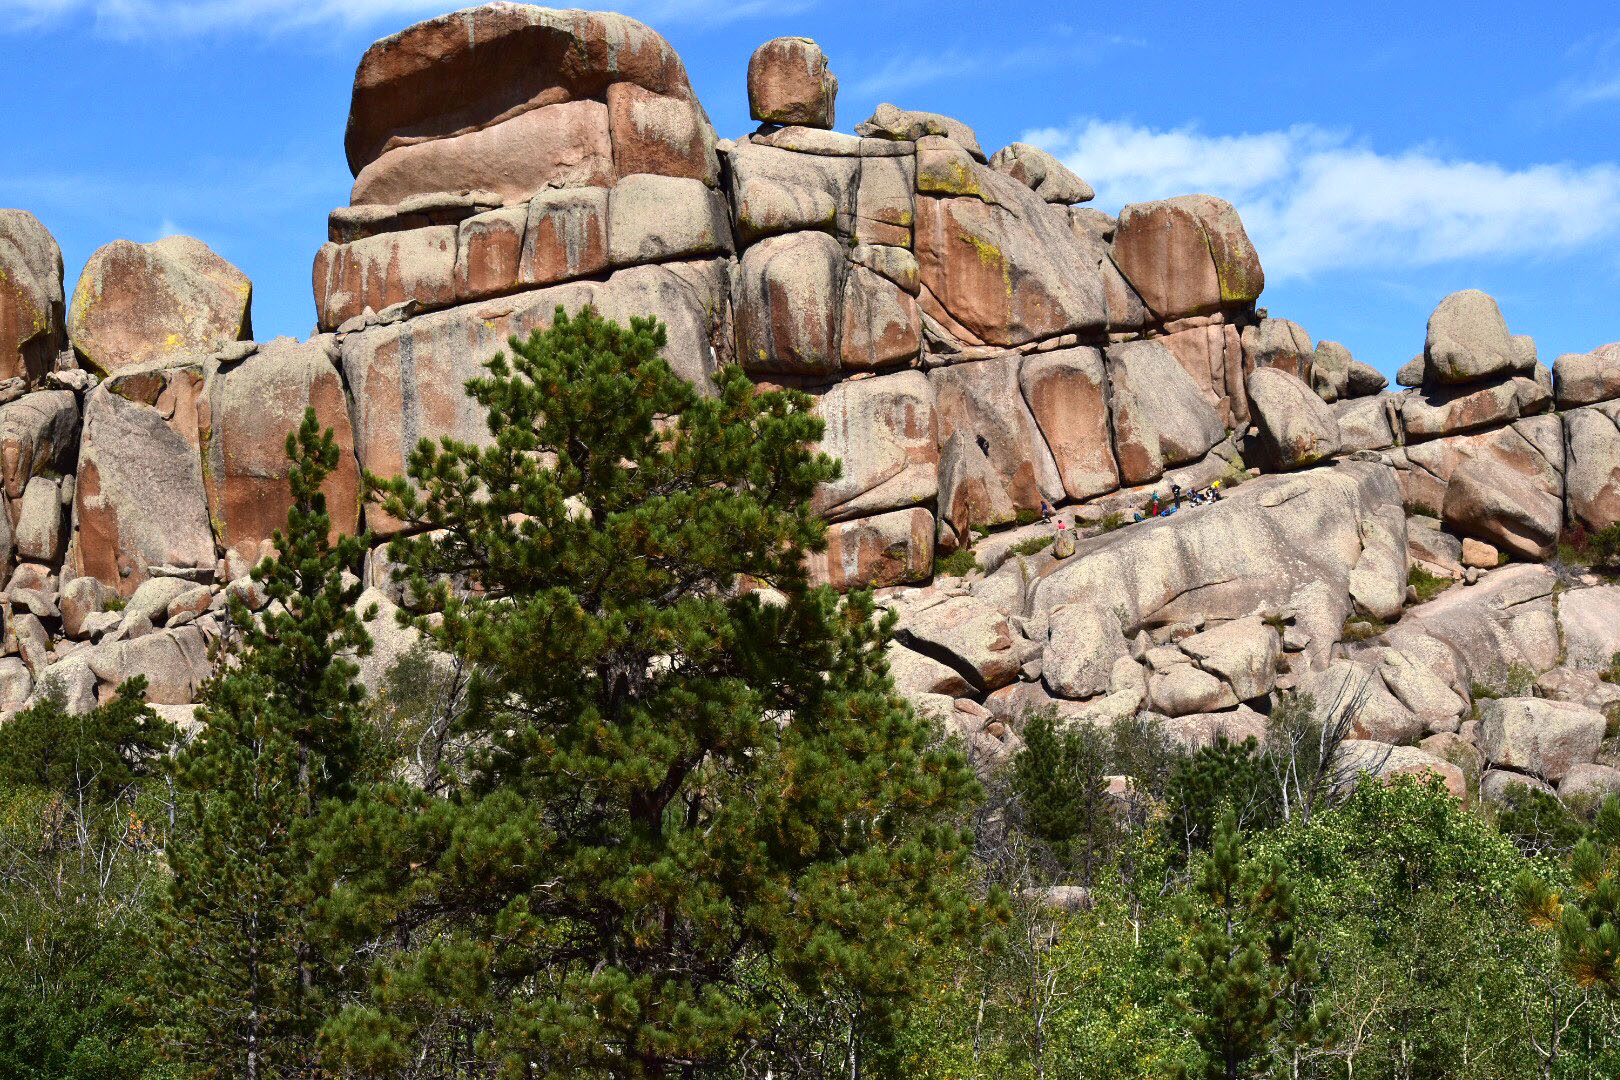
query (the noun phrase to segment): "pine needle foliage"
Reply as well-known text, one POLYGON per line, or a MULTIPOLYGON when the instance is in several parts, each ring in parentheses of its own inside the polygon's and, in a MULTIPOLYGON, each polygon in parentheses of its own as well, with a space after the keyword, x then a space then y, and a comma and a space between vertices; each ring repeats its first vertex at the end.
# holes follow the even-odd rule
POLYGON ((1297 907, 1294 888, 1278 859, 1245 859, 1235 812, 1227 810, 1216 825, 1207 857, 1197 867, 1194 884, 1184 902, 1182 918, 1187 932, 1186 943, 1173 964, 1184 982, 1191 1033, 1206 1057, 1202 1076, 1210 1080, 1234 1080, 1254 1074, 1256 1065, 1321 1041, 1327 1015, 1311 1004, 1311 986, 1321 975, 1314 946, 1296 939, 1297 907))
POLYGON ((315 823, 326 802, 347 797, 362 754, 358 668, 343 652, 363 654, 371 644, 355 610, 365 538, 344 536, 334 542, 321 484, 338 463, 338 447, 310 409, 287 441, 292 499, 286 527, 272 538, 276 553, 252 570, 270 604, 257 616, 235 595, 230 608, 234 638, 217 676, 204 689, 198 715, 207 727, 178 757, 174 773, 188 819, 167 852, 173 876, 158 918, 151 995, 160 1020, 157 1042, 193 1076, 253 1079, 316 1076, 314 1040, 330 981, 312 944, 306 875, 315 823))
POLYGON ((932 949, 970 934, 982 913, 948 888, 968 849, 962 832, 936 823, 960 811, 976 786, 964 763, 894 694, 882 653, 893 622, 864 593, 841 598, 808 582, 803 555, 825 547, 825 526, 809 507, 814 488, 838 475, 838 465, 811 449, 823 430, 803 392, 761 392, 736 368, 721 369, 708 396, 677 376, 660 355, 666 331, 651 318, 620 326, 587 309, 572 318, 559 308, 552 325, 492 359, 467 390, 487 414, 490 437, 481 447, 446 439, 415 448, 405 478, 367 481, 408 532, 390 551, 434 616, 418 625, 475 672, 457 734, 473 749, 468 777, 442 799, 381 785, 341 824, 371 856, 330 868, 332 920, 359 939, 390 943, 368 1001, 346 1011, 325 1033, 328 1061, 349 1076, 665 1076, 769 1056, 785 1002, 808 999, 860 1002, 852 1028, 873 1039, 920 981, 932 949))

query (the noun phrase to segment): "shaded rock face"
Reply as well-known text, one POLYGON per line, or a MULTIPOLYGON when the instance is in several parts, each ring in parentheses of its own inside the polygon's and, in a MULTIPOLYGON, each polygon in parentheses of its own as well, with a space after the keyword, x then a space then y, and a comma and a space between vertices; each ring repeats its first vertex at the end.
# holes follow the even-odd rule
POLYGON ((1315 464, 1336 454, 1341 447, 1338 422, 1326 403, 1300 380, 1277 368, 1258 368, 1248 377, 1247 388, 1262 454, 1274 468, 1284 471, 1315 464))
POLYGON ((33 214, 20 210, 0 210, 0 381, 19 377, 35 383, 48 371, 65 342, 62 256, 56 241, 33 214))
POLYGON ((251 281, 198 240, 177 235, 147 245, 118 240, 97 251, 87 263, 74 292, 67 326, 75 350, 94 368, 107 373, 181 353, 209 351, 251 337, 251 281))

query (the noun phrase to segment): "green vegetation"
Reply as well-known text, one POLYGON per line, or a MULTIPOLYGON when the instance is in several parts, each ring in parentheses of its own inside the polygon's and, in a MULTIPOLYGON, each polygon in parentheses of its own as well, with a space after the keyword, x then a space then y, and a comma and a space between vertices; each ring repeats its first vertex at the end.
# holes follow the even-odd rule
POLYGON ((1388 624, 1372 616, 1356 612, 1347 618, 1341 634, 1341 640, 1348 642, 1359 642, 1378 637, 1390 628, 1388 624))
POLYGON ((1119 511, 1111 511, 1096 522, 1096 527, 1100 533, 1108 533, 1124 527, 1127 523, 1124 514, 1119 511))
POLYGON ((1409 501, 1404 504, 1405 513, 1409 516, 1421 516, 1436 519, 1441 517, 1440 513, 1430 505, 1416 501, 1409 501))
POLYGON ((1620 684, 1620 652, 1616 652, 1611 657, 1607 666, 1600 675, 1601 680, 1610 683, 1620 684))
POLYGON ((961 577, 982 570, 971 550, 965 549, 958 549, 944 556, 935 557, 935 575, 961 577))
POLYGON ((1416 591, 1418 603, 1425 603, 1452 586, 1455 582, 1450 578, 1433 574, 1419 566, 1413 565, 1408 572, 1408 584, 1416 591))
POLYGON ((1572 567, 1585 567, 1609 576, 1620 575, 1620 523, 1614 523, 1596 532, 1591 532, 1577 522, 1565 530, 1558 543, 1558 557, 1560 562, 1572 567))
POLYGON ((1036 554, 1053 545, 1055 541, 1055 536, 1050 535, 1030 537, 1012 546, 1011 553, 1015 555, 1027 556, 1036 554))
MULTIPOLYGON (((28 1080, 484 1080, 1161 1078, 1584 1077, 1620 1075, 1620 798, 1573 808, 1526 786, 1488 807, 1461 804, 1436 776, 1368 777, 1345 763, 1364 697, 1328 702, 1282 692, 1241 741, 1183 726, 1175 739, 1147 713, 1095 724, 1043 709, 1006 721, 1024 744, 1009 760, 983 732, 953 739, 895 696, 884 652, 893 623, 869 597, 810 586, 802 557, 826 542, 809 497, 838 467, 813 451, 822 430, 804 394, 759 391, 736 369, 717 373, 715 397, 700 397, 664 364, 656 322, 618 326, 585 312, 513 346, 469 387, 490 420, 488 444, 422 443, 401 480, 367 479, 372 498, 409 527, 390 546, 418 638, 368 699, 355 681, 369 639, 358 618, 360 539, 331 542, 320 488, 337 451, 311 414, 289 440, 294 507, 256 576, 273 602, 259 614, 234 603, 225 659, 198 709, 206 727, 189 745, 142 702, 141 681, 78 716, 57 687, 0 728, 0 1075, 28 1080)), ((1499 693, 1528 693, 1534 673, 1513 668, 1499 693)), ((1377 772, 1385 763, 1362 741, 1353 761, 1377 772)))
POLYGON ((1040 515, 1036 511, 1025 508, 1017 510, 1015 517, 1015 524, 1020 527, 1032 524, 1039 519, 1040 515))

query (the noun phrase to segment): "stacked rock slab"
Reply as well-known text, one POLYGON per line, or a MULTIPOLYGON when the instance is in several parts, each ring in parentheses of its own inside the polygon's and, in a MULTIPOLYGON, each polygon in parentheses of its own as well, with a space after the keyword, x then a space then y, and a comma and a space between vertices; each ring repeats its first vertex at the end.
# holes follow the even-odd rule
POLYGON ((1476 290, 1465 290, 1444 298, 1430 317, 1420 385, 1399 395, 1408 502, 1436 511, 1449 527, 1525 558, 1545 558, 1554 550, 1563 520, 1564 447, 1560 420, 1545 415, 1552 407, 1552 378, 1537 362, 1533 343, 1511 336, 1494 299, 1476 290))

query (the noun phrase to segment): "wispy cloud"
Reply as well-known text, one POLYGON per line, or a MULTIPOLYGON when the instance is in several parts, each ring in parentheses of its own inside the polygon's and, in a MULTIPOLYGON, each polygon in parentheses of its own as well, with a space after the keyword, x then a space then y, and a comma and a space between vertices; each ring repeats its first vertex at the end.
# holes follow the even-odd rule
POLYGON ((1590 247, 1620 236, 1620 164, 1542 164, 1521 168, 1450 158, 1423 147, 1386 155, 1352 141, 1346 134, 1307 126, 1257 133, 1208 135, 1192 127, 1167 130, 1089 119, 1068 127, 1032 131, 1022 137, 1059 155, 1113 205, 1199 191, 1222 196, 1237 206, 1270 274, 1283 279, 1332 269, 1415 267, 1468 259, 1533 258, 1590 247))
MULTIPOLYGON (((358 29, 453 11, 472 4, 441 0, 0 0, 0 30, 21 30, 70 21, 88 20, 96 32, 115 38, 136 39, 153 36, 194 35, 249 30, 261 33, 283 33, 319 27, 358 29)), ((760 0, 622 0, 613 7, 654 24, 717 24, 765 14, 793 13, 811 6, 811 0, 788 0, 786 4, 760 0)))
POLYGON ((865 97, 890 97, 916 88, 946 80, 988 75, 1010 71, 1046 68, 1062 63, 1089 62, 1080 58, 1104 55, 1108 49, 1143 47, 1147 42, 1117 35, 1099 36, 1061 28, 1066 39, 1061 45, 1041 45, 1003 51, 970 52, 955 48, 933 50, 892 58, 877 68, 863 74, 857 71, 848 81, 846 89, 854 95, 865 97))

